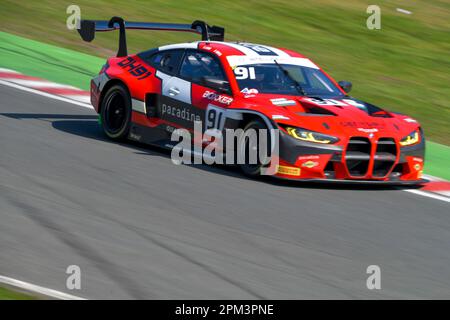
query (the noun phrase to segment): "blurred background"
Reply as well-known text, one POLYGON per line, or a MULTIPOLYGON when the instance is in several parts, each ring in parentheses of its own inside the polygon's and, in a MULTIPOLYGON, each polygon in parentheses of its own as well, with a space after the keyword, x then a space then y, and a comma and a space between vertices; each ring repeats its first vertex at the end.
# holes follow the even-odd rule
MULTIPOLYGON (((92 43, 83 43, 76 32, 66 29, 67 7, 72 4, 80 5, 83 19, 108 19, 116 14, 130 21, 143 21, 189 23, 198 19, 205 20, 208 24, 226 27, 226 40, 242 40, 292 49, 308 56, 337 80, 348 80, 354 83, 352 95, 397 112, 406 113, 418 119, 425 128, 426 136, 435 142, 449 145, 450 97, 450 0, 409 1, 313 0, 291 1, 286 0, 264 1, 187 0, 115 1, 53 0, 31 1, 0 0, 2 15, 0 22, 1 31, 103 58, 116 54, 118 33, 99 34, 92 43), (381 7, 381 30, 370 30, 365 26, 369 15, 366 10, 371 3, 381 7), (397 8, 408 10, 411 14, 400 13, 397 8)), ((198 40, 198 36, 184 33, 128 31, 129 52, 137 52, 164 44, 198 40)), ((76 77, 82 86, 87 87, 86 79, 96 72, 103 60, 85 57, 82 63, 70 66, 73 70, 80 72, 83 77, 76 77)), ((2 56, 12 54, 26 59, 33 55, 33 48, 7 47, 11 39, 3 33, 0 48, 2 56)), ((67 61, 58 61, 59 55, 46 59, 67 68, 67 61)), ((49 78, 57 78, 53 71, 49 78)), ((27 68, 21 62, 19 68, 27 68)))

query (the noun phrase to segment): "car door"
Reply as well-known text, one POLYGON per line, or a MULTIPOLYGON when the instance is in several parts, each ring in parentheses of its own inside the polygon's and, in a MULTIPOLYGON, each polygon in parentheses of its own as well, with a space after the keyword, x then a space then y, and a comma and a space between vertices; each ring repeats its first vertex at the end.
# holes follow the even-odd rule
POLYGON ((156 70, 155 76, 161 81, 161 89, 156 102, 155 102, 157 110, 156 112, 157 116, 162 122, 165 128, 170 132, 175 128, 183 128, 193 130, 195 121, 203 121, 204 116, 202 112, 193 107, 191 93, 192 89, 192 85, 189 79, 184 79, 179 76, 179 71, 182 60, 185 54, 185 49, 172 49, 158 52, 152 55, 149 62, 156 70))
POLYGON ((203 124, 202 129, 215 129, 222 130, 225 122, 225 113, 227 108, 233 100, 229 88, 228 82, 221 64, 218 58, 212 54, 198 50, 189 49, 185 53, 179 71, 179 78, 190 83, 190 90, 191 112, 195 113, 203 124), (222 84, 220 90, 218 84, 222 84))
POLYGON ((161 88, 157 98, 155 102, 156 106, 156 115, 166 125, 165 128, 191 128, 194 120, 201 120, 199 115, 197 115, 192 111, 191 94, 191 83, 177 76, 181 62, 184 55, 184 49, 174 49, 161 51, 154 54, 148 59, 149 64, 153 66, 156 70, 155 77, 160 80, 161 88))

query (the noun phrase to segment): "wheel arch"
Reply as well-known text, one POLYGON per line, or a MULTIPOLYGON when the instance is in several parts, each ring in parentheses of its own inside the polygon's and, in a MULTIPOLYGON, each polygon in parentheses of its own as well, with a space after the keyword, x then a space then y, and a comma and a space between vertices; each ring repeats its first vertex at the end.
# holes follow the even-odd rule
POLYGON ((246 125, 252 121, 257 120, 262 121, 267 127, 270 133, 270 137, 272 149, 273 152, 274 147, 279 145, 278 139, 276 138, 274 133, 272 129, 279 130, 277 126, 274 121, 273 121, 267 116, 260 112, 252 110, 235 109, 234 111, 238 113, 240 118, 241 118, 236 129, 240 128, 244 129, 246 125))
POLYGON ((98 105, 98 112, 100 115, 101 111, 103 100, 105 96, 109 89, 115 85, 119 85, 123 86, 130 96, 131 99, 131 94, 129 89, 125 82, 120 79, 116 78, 114 78, 109 80, 106 82, 101 92, 98 105))
POLYGON ((261 113, 257 111, 249 110, 241 110, 237 109, 232 111, 236 112, 239 116, 240 120, 238 123, 238 127, 236 128, 241 128, 243 129, 246 125, 252 121, 257 120, 259 120, 265 123, 268 129, 276 129, 276 125, 268 117, 261 113))

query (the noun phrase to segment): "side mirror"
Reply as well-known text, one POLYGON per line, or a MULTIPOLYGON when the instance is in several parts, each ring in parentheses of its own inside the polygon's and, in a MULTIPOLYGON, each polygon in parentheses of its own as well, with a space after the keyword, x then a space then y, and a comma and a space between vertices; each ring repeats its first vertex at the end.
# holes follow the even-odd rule
POLYGON ((231 91, 230 86, 228 81, 222 80, 212 77, 205 76, 203 77, 202 77, 201 81, 204 86, 209 87, 218 91, 222 93, 231 94, 231 91))
POLYGON ((352 87, 352 83, 348 81, 339 81, 338 84, 346 93, 349 93, 351 91, 352 87))

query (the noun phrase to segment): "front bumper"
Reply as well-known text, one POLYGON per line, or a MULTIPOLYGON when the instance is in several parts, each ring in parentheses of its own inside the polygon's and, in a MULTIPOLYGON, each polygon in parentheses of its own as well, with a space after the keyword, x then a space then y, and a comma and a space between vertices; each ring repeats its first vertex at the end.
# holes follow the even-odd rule
POLYGON ((364 137, 350 137, 349 140, 336 145, 324 145, 301 141, 281 131, 279 143, 279 165, 275 174, 276 177, 293 180, 307 180, 313 182, 324 182, 365 183, 400 185, 408 185, 421 184, 427 182, 421 178, 424 164, 425 141, 423 136, 418 144, 408 147, 401 147, 393 137, 382 137, 371 139, 364 137))
POLYGON ((410 180, 377 180, 339 179, 294 179, 287 177, 279 175, 275 175, 276 179, 295 181, 308 183, 327 184, 357 185, 383 186, 420 186, 425 184, 430 181, 426 179, 410 180))

